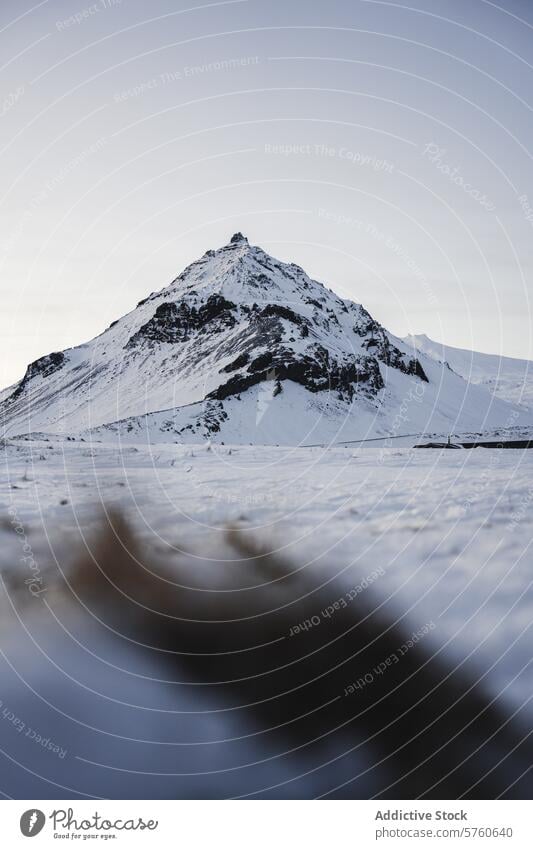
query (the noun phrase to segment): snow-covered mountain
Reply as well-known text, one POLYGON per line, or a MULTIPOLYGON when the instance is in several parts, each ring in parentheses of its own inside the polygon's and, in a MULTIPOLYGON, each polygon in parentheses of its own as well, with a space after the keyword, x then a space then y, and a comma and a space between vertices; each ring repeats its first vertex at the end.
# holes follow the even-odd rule
POLYGON ((533 362, 526 360, 472 351, 445 345, 430 339, 425 333, 405 337, 405 341, 415 350, 426 354, 441 363, 446 363, 458 374, 466 380, 483 386, 495 396, 515 404, 520 404, 533 409, 533 362))
POLYGON ((465 431, 532 421, 523 410, 518 421, 510 405, 471 384, 427 354, 414 352, 412 345, 391 335, 360 305, 344 299, 311 278, 298 266, 278 261, 237 233, 225 247, 207 253, 184 270, 169 286, 150 295, 91 342, 41 358, 30 365, 21 381, 0 395, 0 419, 5 436, 42 432, 60 435, 82 434, 85 438, 193 442, 211 438, 227 442, 296 444, 404 433, 465 431))

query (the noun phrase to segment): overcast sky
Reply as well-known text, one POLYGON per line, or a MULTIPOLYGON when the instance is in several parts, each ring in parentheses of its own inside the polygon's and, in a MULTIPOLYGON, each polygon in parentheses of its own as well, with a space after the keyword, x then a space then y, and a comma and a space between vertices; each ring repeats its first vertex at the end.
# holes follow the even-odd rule
POLYGON ((362 304, 396 335, 423 332, 447 344, 521 357, 533 357, 531 325, 533 230, 533 4, 516 0, 412 0, 405 4, 372 0, 243 0, 205 3, 192 0, 45 0, 33 6, 25 0, 2 0, 0 7, 0 189, 1 239, 0 386, 21 378, 27 363, 43 354, 89 340, 152 291, 161 288, 207 249, 222 246, 238 229, 275 256, 295 262, 342 294, 362 304))

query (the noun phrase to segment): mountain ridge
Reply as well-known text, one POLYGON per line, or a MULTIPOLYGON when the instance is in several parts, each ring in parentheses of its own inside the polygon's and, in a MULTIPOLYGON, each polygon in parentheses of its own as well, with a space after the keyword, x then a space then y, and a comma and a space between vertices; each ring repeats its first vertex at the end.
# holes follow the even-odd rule
POLYGON ((495 396, 512 403, 521 404, 533 410, 533 361, 503 355, 491 354, 457 347, 438 342, 423 333, 405 336, 404 341, 412 346, 414 350, 419 351, 448 366, 466 380, 482 386, 495 396))

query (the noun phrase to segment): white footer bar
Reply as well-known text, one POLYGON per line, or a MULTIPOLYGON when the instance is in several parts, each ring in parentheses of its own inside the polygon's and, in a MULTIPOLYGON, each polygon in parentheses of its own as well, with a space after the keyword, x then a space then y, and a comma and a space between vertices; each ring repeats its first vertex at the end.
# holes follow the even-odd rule
POLYGON ((29 845, 29 838, 35 838, 34 848, 63 845, 170 847, 233 849, 274 849, 344 847, 363 849, 370 846, 397 847, 506 847, 513 849, 533 846, 530 802, 458 802, 294 801, 40 801, 6 801, 0 802, 0 830, 3 846, 29 845))

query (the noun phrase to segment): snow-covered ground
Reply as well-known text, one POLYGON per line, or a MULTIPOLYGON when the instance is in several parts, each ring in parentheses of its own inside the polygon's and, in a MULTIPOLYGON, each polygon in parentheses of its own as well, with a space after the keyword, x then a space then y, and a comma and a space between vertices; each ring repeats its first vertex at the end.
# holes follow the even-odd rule
POLYGON ((267 548, 281 552, 300 569, 308 569, 328 582, 339 576, 349 588, 379 564, 386 572, 374 589, 383 598, 394 592, 411 603, 413 622, 431 617, 439 624, 434 637, 458 654, 470 647, 493 661, 507 651, 505 662, 496 665, 491 676, 495 689, 509 684, 509 697, 521 700, 532 684, 531 674, 518 675, 529 651, 523 635, 530 623, 533 591, 530 587, 531 544, 533 537, 533 452, 483 449, 464 451, 412 450, 408 448, 300 449, 160 445, 156 451, 133 445, 120 450, 102 445, 19 443, 6 448, 6 472, 0 493, 2 515, 6 518, 1 535, 3 564, 20 569, 20 542, 9 523, 8 508, 14 510, 36 550, 49 534, 64 564, 68 566, 70 539, 77 534, 77 523, 86 531, 99 520, 103 506, 119 508, 131 521, 139 537, 156 550, 195 553, 199 571, 206 551, 219 550, 225 529, 232 524, 244 525, 267 548))
MULTIPOLYGON (((0 733, 13 793, 93 794, 96 781, 101 795, 184 795, 183 773, 213 770, 213 793, 221 793, 215 769, 226 769, 224 795, 242 792, 242 783, 222 751, 197 747, 176 763, 176 740, 236 738, 247 730, 246 723, 208 714, 201 727, 170 721, 176 713, 198 712, 202 696, 183 695, 178 712, 165 684, 169 673, 138 657, 126 641, 120 650, 107 648, 104 628, 81 649, 84 639, 69 610, 53 604, 54 586, 62 570, 66 575, 83 539, 89 543, 105 508, 121 510, 148 552, 164 557, 169 570, 187 556, 191 583, 220 588, 233 571, 236 555, 225 542, 228 525, 248 528, 252 539, 281 556, 335 602, 342 586, 348 591, 378 572, 367 592, 377 604, 392 598, 409 631, 434 622, 426 641, 435 649, 479 672, 491 692, 513 709, 531 699, 533 676, 531 661, 533 498, 533 452, 479 449, 471 451, 416 450, 385 444, 377 448, 297 448, 159 445, 155 447, 21 441, 4 446, 0 496, 0 545, 2 570, 8 589, 23 587, 26 603, 12 607, 13 591, 2 595, 3 707, 69 752, 62 758, 14 733, 13 722, 0 721, 0 733), (55 624, 37 627, 43 597, 54 607, 55 624), (93 764, 109 764, 109 745, 116 744, 111 758, 125 773, 93 764), (210 557, 220 561, 216 574, 210 557), (172 774, 171 785, 160 773, 172 774)), ((285 779, 280 796, 302 793, 288 767, 268 761, 254 776, 250 794, 285 779)), ((232 749, 231 758, 260 761, 266 752, 255 738, 244 752, 232 749)), ((327 792, 318 779, 311 793, 327 792)), ((188 779, 187 792, 194 795, 197 786, 188 779)), ((202 794, 211 781, 204 776, 202 794)))

